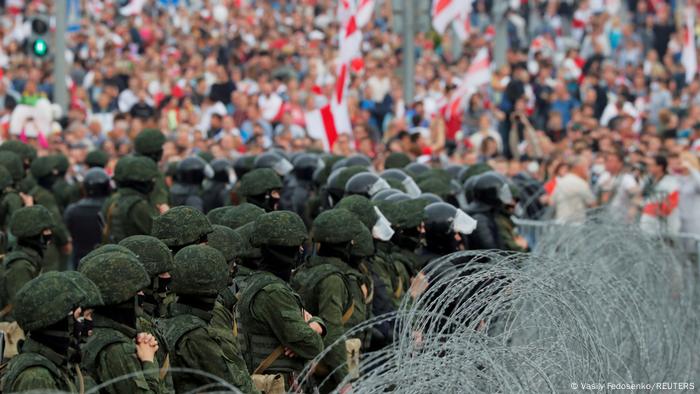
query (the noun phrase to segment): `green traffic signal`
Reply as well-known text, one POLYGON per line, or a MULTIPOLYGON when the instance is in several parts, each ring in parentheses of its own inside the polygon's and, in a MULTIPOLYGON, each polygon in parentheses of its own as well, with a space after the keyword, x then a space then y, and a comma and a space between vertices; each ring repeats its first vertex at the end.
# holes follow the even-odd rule
POLYGON ((35 56, 40 57, 42 57, 46 55, 48 51, 48 44, 45 39, 39 38, 33 42, 32 47, 33 52, 35 56))

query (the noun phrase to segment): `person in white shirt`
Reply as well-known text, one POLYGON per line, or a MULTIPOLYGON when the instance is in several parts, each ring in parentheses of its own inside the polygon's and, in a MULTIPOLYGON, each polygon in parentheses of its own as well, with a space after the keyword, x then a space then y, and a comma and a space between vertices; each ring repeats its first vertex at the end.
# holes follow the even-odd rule
POLYGON ((471 145, 478 149, 482 146, 482 142, 488 137, 490 137, 496 141, 498 148, 498 152, 501 153, 503 152, 503 143, 500 134, 491 128, 491 124, 490 115, 487 113, 483 113, 479 118, 479 129, 476 133, 472 134, 469 138, 471 145))
POLYGON ((585 221, 587 209, 595 206, 595 198, 588 183, 588 174, 589 162, 582 156, 577 156, 570 163, 570 171, 557 181, 557 185, 551 198, 551 203, 554 210, 555 219, 558 221, 572 223, 581 223, 585 221))
POLYGON ((618 150, 613 152, 608 152, 605 156, 605 171, 599 178, 596 187, 599 194, 599 200, 601 205, 607 205, 609 213, 623 218, 627 223, 631 223, 635 220, 637 211, 634 201, 641 191, 638 183, 633 175, 624 171, 624 156, 622 151, 618 150))

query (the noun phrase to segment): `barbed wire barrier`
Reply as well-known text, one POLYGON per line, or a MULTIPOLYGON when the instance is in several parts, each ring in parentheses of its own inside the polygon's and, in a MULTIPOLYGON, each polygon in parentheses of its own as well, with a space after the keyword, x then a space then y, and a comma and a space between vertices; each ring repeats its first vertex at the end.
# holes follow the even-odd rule
POLYGON ((414 301, 405 300, 399 312, 392 316, 378 317, 348 333, 347 337, 387 319, 395 320, 394 343, 389 348, 363 355, 360 378, 352 383, 353 393, 371 393, 388 391, 406 393, 463 392, 569 392, 578 384, 651 384, 661 382, 700 382, 698 307, 697 270, 674 248, 629 226, 625 226, 597 217, 581 226, 563 226, 546 234, 531 254, 509 254, 492 251, 454 253, 432 263, 424 271, 429 283, 428 289, 414 301))

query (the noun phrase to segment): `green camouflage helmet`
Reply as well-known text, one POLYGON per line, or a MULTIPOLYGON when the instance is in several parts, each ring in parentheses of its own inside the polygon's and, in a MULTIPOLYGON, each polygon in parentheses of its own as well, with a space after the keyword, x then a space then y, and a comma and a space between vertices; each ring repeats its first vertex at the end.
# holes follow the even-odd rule
POLYGON ((163 149, 163 146, 166 141, 166 139, 162 132, 156 129, 145 129, 138 134, 134 141, 134 146, 135 152, 141 155, 147 155, 158 152, 163 149))
POLYGON ((93 308, 104 305, 104 303, 99 289, 96 284, 89 279, 83 274, 77 271, 63 271, 62 274, 66 276, 70 280, 86 295, 79 305, 84 308, 93 308))
POLYGON ((346 209, 355 215, 368 229, 372 229, 378 220, 378 217, 369 199, 361 195, 352 195, 343 198, 337 205, 336 208, 346 209))
POLYGON ((358 173, 369 172, 368 168, 361 166, 349 166, 351 167, 346 167, 340 170, 337 174, 333 174, 328 180, 329 183, 328 186, 329 189, 342 190, 344 194, 346 182, 347 184, 348 180, 358 173))
POLYGON ((151 281, 144 267, 134 255, 117 252, 109 252, 95 255, 88 259, 83 259, 78 270, 95 283, 100 290, 105 305, 115 305, 120 304, 136 296, 138 292, 149 286, 151 281))
POLYGON ((213 154, 211 152, 207 151, 201 151, 197 153, 197 156, 204 160, 205 162, 210 163, 215 158, 213 154))
POLYGON ((353 245, 351 249, 351 255, 359 257, 368 257, 374 255, 375 251, 374 241, 372 235, 368 229, 364 226, 360 226, 360 230, 353 239, 353 245))
POLYGON ((428 179, 434 179, 436 178, 444 182, 448 183, 452 180, 452 176, 445 169, 439 168, 432 168, 427 171, 416 176, 416 182, 419 183, 428 179))
POLYGON ((220 225, 212 225, 214 231, 208 235, 208 246, 209 246, 221 252, 227 262, 231 262, 238 257, 240 252, 243 247, 243 241, 238 233, 232 229, 228 227, 220 225))
POLYGON ((43 156, 39 157, 33 161, 30 167, 30 171, 32 175, 35 179, 43 178, 53 174, 57 174, 56 165, 55 159, 51 156, 43 156))
POLYGON ((14 181, 11 174, 10 173, 4 166, 0 166, 0 190, 4 190, 4 189, 13 185, 14 181))
POLYGON ((17 154, 21 159, 23 163, 31 163, 37 156, 37 152, 32 146, 17 140, 11 140, 3 142, 0 146, 0 151, 4 152, 5 151, 11 152, 17 154))
POLYGON ((82 258, 80 259, 79 263, 79 267, 86 261, 98 255, 107 253, 116 252, 126 254, 133 255, 133 257, 138 258, 132 251, 125 247, 117 244, 107 244, 91 251, 82 258))
POLYGON ((238 256, 242 259, 257 259, 262 257, 261 250, 252 246, 251 242, 251 238, 253 233, 255 224, 251 222, 240 227, 235 230, 240 236, 242 241, 242 246, 238 256))
POLYGON ((461 185, 462 184, 474 176, 479 175, 483 173, 488 172, 493 170, 491 166, 485 163, 479 163, 469 167, 465 170, 460 173, 460 177, 459 181, 461 185))
POLYGON ((420 190, 426 193, 432 193, 438 196, 444 200, 448 198, 451 194, 451 186, 449 181, 445 182, 444 180, 438 177, 432 178, 427 178, 420 181, 418 183, 420 190))
POLYGON ((161 240, 171 249, 193 244, 205 238, 205 236, 213 231, 211 224, 203 213, 193 207, 185 206, 178 206, 172 208, 158 217, 154 218, 152 226, 151 235, 161 240))
POLYGON ((334 164, 343 159, 343 156, 330 155, 326 155, 321 157, 325 166, 318 167, 314 173, 313 178, 314 183, 318 186, 325 185, 332 171, 332 168, 334 164))
POLYGON ((349 242, 353 240, 363 227, 361 222, 349 211, 345 209, 334 209, 321 212, 313 222, 312 227, 312 239, 316 242, 336 244, 349 242))
POLYGON ((191 245, 182 249, 175 255, 174 262, 174 267, 171 273, 172 277, 172 286, 176 294, 207 295, 215 295, 227 286, 229 274, 229 267, 223 256, 218 250, 206 245, 191 245))
POLYGON ((49 210, 40 205, 36 205, 29 207, 24 207, 17 210, 12 216, 9 223, 10 232, 15 236, 19 238, 27 238, 37 236, 47 229, 52 229, 55 225, 53 218, 49 210))
POLYGON ((207 214, 210 223, 220 225, 226 226, 234 230, 246 224, 251 223, 259 216, 265 213, 263 209, 255 205, 248 203, 243 203, 237 206, 227 206, 214 209, 207 214))
POLYGON ((86 293, 80 289, 78 285, 63 273, 59 272, 47 272, 26 283, 16 294, 13 313, 20 327, 25 331, 29 332, 47 327, 64 319, 85 300, 86 293))
POLYGON ((70 164, 69 160, 65 155, 61 154, 57 154, 49 156, 53 162, 54 168, 55 169, 60 173, 65 174, 68 170, 70 166, 70 164))
POLYGON ((151 278, 163 273, 171 271, 173 266, 173 259, 170 250, 162 241, 155 237, 146 235, 135 235, 126 238, 119 242, 119 245, 126 248, 135 254, 146 270, 151 278))
POLYGON ((16 183, 22 180, 25 176, 25 172, 23 163, 21 158, 17 154, 10 151, 0 151, 0 165, 5 167, 11 175, 14 182, 16 183))
POLYGON ((307 238, 307 230, 303 221, 296 213, 288 211, 277 211, 264 214, 257 218, 254 224, 253 233, 251 237, 251 243, 253 247, 270 246, 300 246, 307 238))
POLYGON ((114 180, 117 182, 131 181, 142 182, 146 182, 154 180, 158 174, 158 169, 155 162, 145 157, 137 156, 125 156, 118 161, 114 173, 114 180))
POLYGON ((398 152, 393 152, 385 158, 384 168, 387 169, 397 168, 400 169, 404 168, 407 165, 411 163, 410 157, 404 153, 398 152))
POLYGON ((105 151, 101 150, 94 150, 89 152, 86 156, 85 163, 90 167, 97 167, 104 168, 107 164, 109 160, 109 156, 105 151))
POLYGON ((397 202, 383 201, 378 204, 378 206, 392 225, 395 228, 400 230, 405 229, 417 228, 421 224, 423 217, 423 208, 427 205, 427 201, 420 199, 412 199, 397 202))
POLYGON ((279 177, 275 171, 269 168, 261 168, 250 171, 241 178, 239 186, 239 192, 243 197, 260 195, 274 189, 281 189, 283 185, 279 177))

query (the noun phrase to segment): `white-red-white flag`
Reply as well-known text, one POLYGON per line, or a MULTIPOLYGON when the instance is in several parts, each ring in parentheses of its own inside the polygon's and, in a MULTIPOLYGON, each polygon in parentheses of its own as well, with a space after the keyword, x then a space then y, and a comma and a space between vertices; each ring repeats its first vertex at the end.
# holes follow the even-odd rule
POLYGON ((348 19, 347 23, 343 25, 340 43, 340 60, 342 63, 346 63, 350 62, 357 57, 361 55, 362 34, 357 25, 356 18, 354 15, 348 19))
POLYGON ((697 52, 695 42, 695 19, 694 10, 688 9, 686 13, 686 23, 681 60, 685 70, 686 83, 690 83, 694 78, 698 70, 697 57, 697 52))
POLYGON ((372 19, 372 16, 374 12, 375 6, 375 0, 359 0, 356 13, 357 24, 359 27, 363 27, 369 23, 372 19))
POLYGON ((453 21, 459 17, 464 7, 464 2, 460 0, 432 0, 432 26, 439 34, 443 34, 447 28, 453 21))
POLYGON ((471 33, 471 22, 470 18, 472 3, 471 5, 471 0, 459 0, 463 2, 462 9, 458 17, 452 22, 453 28, 458 38, 463 42, 467 41, 471 33))
POLYGON ((478 51, 456 90, 452 94, 445 114, 447 119, 459 116, 466 103, 473 94, 483 85, 488 83, 491 79, 490 60, 488 52, 486 48, 481 48, 478 51))
POLYGON ((339 0, 338 2, 337 15, 337 19, 340 25, 344 26, 347 21, 351 16, 355 14, 356 10, 356 0, 339 0))
POLYGON ((350 134, 349 129, 346 129, 347 125, 343 125, 346 119, 341 107, 336 107, 335 105, 329 104, 319 109, 305 113, 305 121, 307 133, 311 138, 322 141, 325 151, 331 151, 339 134, 344 133, 350 134))

